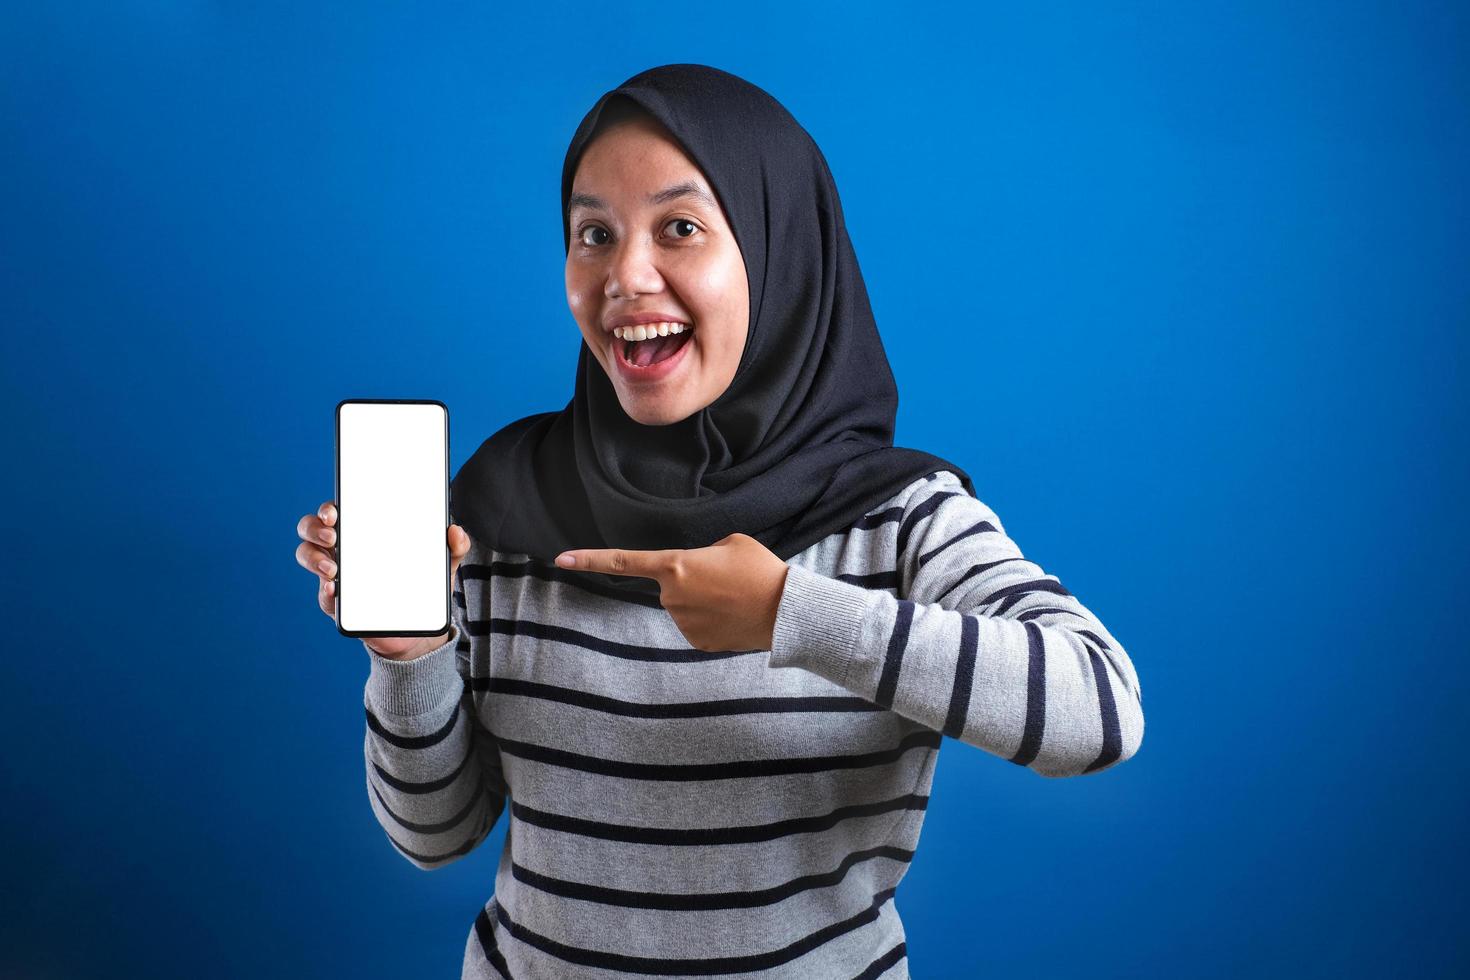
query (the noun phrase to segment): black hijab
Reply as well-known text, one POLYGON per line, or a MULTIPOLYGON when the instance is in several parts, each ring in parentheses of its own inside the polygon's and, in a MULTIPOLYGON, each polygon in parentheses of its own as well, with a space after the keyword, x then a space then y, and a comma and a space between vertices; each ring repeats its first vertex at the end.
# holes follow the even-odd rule
POLYGON ((866 513, 921 476, 943 469, 954 471, 973 496, 972 480, 959 466, 924 451, 892 446, 898 396, 826 160, 806 130, 768 92, 725 71, 698 64, 671 64, 643 71, 602 96, 581 121, 565 156, 561 188, 564 241, 570 247, 568 204, 577 165, 605 109, 636 105, 672 133, 719 198, 744 260, 750 291, 750 321, 745 348, 731 384, 713 403, 683 420, 663 426, 644 425, 627 416, 604 369, 582 341, 572 399, 564 409, 519 418, 488 438, 459 471, 451 487, 452 513, 475 541, 498 551, 525 554, 550 566, 546 573, 594 579, 605 588, 658 595, 658 583, 646 578, 561 570, 550 563, 559 552, 576 548, 683 549, 707 546, 734 532, 748 533, 784 560, 834 532, 847 530, 866 513))

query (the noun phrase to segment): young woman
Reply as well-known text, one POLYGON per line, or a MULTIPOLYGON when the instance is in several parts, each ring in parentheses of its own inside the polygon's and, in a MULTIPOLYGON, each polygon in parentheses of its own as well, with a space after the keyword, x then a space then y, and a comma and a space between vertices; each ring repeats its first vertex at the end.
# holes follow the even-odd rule
MULTIPOLYGON (((435 869, 473 850, 507 808, 510 824, 491 895, 466 937, 463 976, 534 978, 661 976, 908 977, 905 934, 894 897, 917 845, 943 735, 1050 777, 1099 772, 1132 756, 1143 736, 1140 684, 1125 649, 1070 592, 1022 554, 960 466, 892 443, 897 396, 827 164, 807 132, 764 90, 710 66, 668 65, 641 73, 603 96, 581 122, 565 158, 562 192, 568 305, 584 337, 570 404, 511 423, 480 446, 452 483, 455 626, 444 638, 372 639, 365 697, 369 804, 393 845, 419 868, 435 869)), ((332 616, 333 504, 302 519, 298 560, 319 573, 319 606, 332 616)))

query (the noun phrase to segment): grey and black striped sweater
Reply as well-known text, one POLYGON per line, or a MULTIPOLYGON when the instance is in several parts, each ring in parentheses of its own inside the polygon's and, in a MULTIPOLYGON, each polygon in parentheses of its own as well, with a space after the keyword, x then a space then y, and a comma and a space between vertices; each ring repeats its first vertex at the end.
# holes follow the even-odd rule
POLYGON ((366 774, 371 809, 398 851, 424 870, 440 867, 475 848, 507 808, 510 822, 490 897, 468 932, 463 963, 464 978, 618 978, 671 975, 770 978, 907 978, 905 934, 894 896, 918 844, 942 735, 1054 778, 1096 772, 1130 758, 1141 744, 1144 725, 1138 676, 1121 643, 1054 577, 1023 557, 994 512, 943 470, 914 482, 857 522, 791 558, 770 651, 695 651, 656 599, 634 601, 600 593, 574 571, 472 545, 456 580, 454 629, 446 645, 414 661, 396 662, 368 652, 366 774))

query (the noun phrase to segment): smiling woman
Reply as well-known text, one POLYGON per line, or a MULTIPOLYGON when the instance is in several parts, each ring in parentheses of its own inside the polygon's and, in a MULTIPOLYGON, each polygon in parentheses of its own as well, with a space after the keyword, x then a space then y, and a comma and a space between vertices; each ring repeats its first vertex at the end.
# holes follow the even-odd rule
POLYGON ((618 111, 603 118, 577 166, 567 219, 571 230, 565 270, 567 300, 588 349, 609 376, 625 414, 643 425, 664 425, 683 420, 712 403, 728 388, 743 355, 749 328, 749 289, 744 260, 725 214, 702 173, 664 126, 627 100, 617 100, 618 111))
MULTIPOLYGON (((892 445, 898 396, 829 167, 811 136, 770 93, 717 68, 683 64, 649 69, 603 95, 582 119, 562 161, 562 205, 567 303, 582 335, 572 399, 564 409, 519 418, 491 436, 462 467, 452 486, 453 509, 471 535, 499 549, 550 559, 564 550, 588 547, 693 548, 736 533, 750 534, 783 559, 841 529, 917 477, 948 468, 970 486, 965 469, 930 452, 892 445)), ((609 590, 653 595, 649 582, 593 572, 588 579, 609 590)))
POLYGON ((510 820, 492 894, 468 931, 464 978, 602 978, 617 976, 907 977, 907 939, 894 895, 916 851, 943 736, 1050 777, 1100 772, 1132 756, 1143 736, 1140 686, 1124 647, 1061 582, 1021 555, 964 470, 940 456, 892 445, 897 395, 828 166, 810 136, 768 92, 705 65, 667 65, 641 73, 598 100, 574 134, 563 164, 566 299, 582 334, 573 399, 563 410, 520 418, 488 439, 454 478, 451 509, 472 542, 455 582, 455 630, 443 646, 410 660, 373 659, 365 692, 369 802, 392 844, 419 868, 438 868, 474 850, 504 812, 510 820))

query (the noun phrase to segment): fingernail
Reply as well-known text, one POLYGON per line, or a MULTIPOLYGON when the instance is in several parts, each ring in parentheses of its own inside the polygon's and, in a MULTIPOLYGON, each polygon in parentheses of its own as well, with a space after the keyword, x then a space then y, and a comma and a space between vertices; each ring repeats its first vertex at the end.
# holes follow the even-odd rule
POLYGON ((555 563, 564 567, 575 567, 575 556, 564 553, 556 556, 555 563))
POLYGON ((333 563, 329 560, 324 560, 318 563, 318 568, 326 575, 331 576, 334 571, 333 563))

